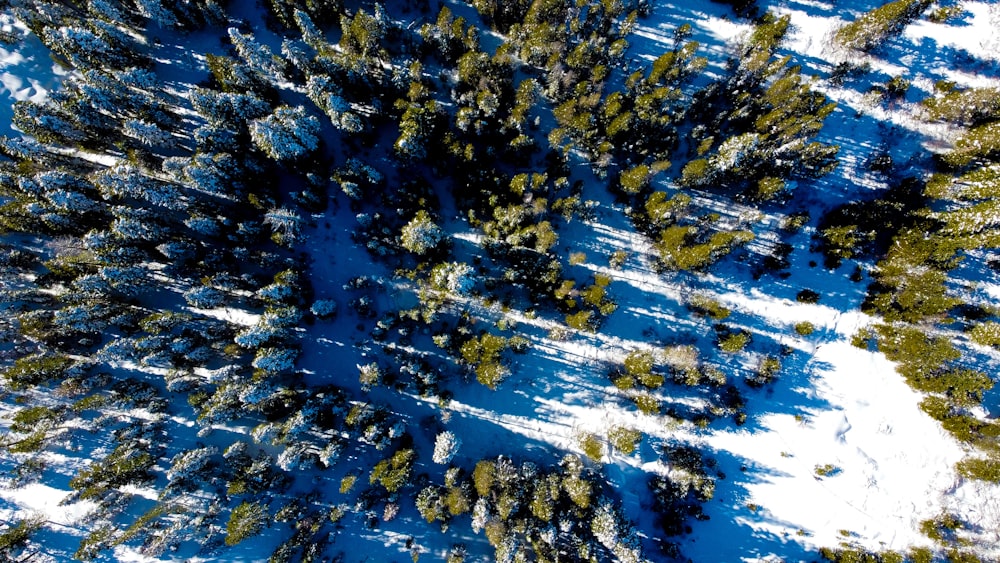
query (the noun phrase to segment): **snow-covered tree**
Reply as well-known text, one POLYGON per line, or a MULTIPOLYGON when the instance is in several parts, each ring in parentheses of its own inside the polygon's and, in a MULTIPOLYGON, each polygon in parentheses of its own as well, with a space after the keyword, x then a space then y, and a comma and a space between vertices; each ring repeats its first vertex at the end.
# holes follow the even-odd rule
POLYGON ((444 238, 444 231, 435 224, 426 211, 421 209, 416 214, 402 229, 401 236, 401 244, 408 250, 416 254, 421 255, 426 253, 438 245, 444 238))
POLYGON ((294 243, 300 239, 301 226, 304 222, 301 216, 296 212, 290 209, 283 207, 269 209, 264 217, 264 223, 271 227, 275 235, 279 236, 282 242, 294 243))
POLYGON ((457 453, 461 445, 461 441, 452 431, 445 431, 437 434, 432 458, 435 463, 444 465, 449 463, 457 453))
POLYGON ((243 348, 253 349, 260 347, 270 341, 284 337, 288 333, 284 329, 260 324, 257 324, 237 332, 234 341, 243 348))
POLYGON ((270 107, 268 103, 252 93, 242 93, 220 92, 204 89, 193 89, 188 96, 197 112, 214 124, 224 126, 257 119, 268 114, 270 107))
POLYGON ((640 563, 642 559, 637 537, 631 527, 623 518, 617 509, 607 500, 603 500, 594 512, 591 523, 591 531, 600 543, 611 551, 619 561, 627 563, 640 563))
POLYGON ((311 312, 317 317, 321 319, 333 318, 336 314, 338 309, 337 301, 332 299, 321 299, 314 302, 310 309, 311 312))
POLYGON ((290 471, 296 470, 300 471, 315 467, 318 461, 316 454, 308 444, 303 442, 296 442, 289 445, 278 455, 277 463, 283 470, 290 471))
POLYGON ((122 130, 125 135, 135 139, 144 145, 151 147, 168 147, 172 145, 173 138, 169 132, 165 131, 156 124, 151 122, 139 119, 130 119, 125 122, 122 130))
POLYGON ((164 6, 162 0, 134 0, 139 12, 142 16, 151 20, 161 27, 166 28, 171 28, 178 25, 177 15, 170 9, 164 6))
POLYGON ((294 368, 294 363, 299 355, 299 351, 295 349, 267 347, 258 349, 252 362, 252 366, 267 373, 277 373, 294 368))
POLYGON ((204 476, 203 473, 220 451, 214 446, 197 448, 179 453, 171 459, 171 465, 166 474, 169 483, 168 488, 183 485, 204 476))
POLYGON ((256 41, 251 34, 244 34, 234 27, 230 27, 228 31, 229 38, 239 55, 253 71, 257 73, 264 79, 270 81, 277 81, 283 77, 286 64, 284 60, 277 56, 265 45, 256 41))
POLYGON ((434 287, 461 295, 466 294, 475 284, 472 267, 463 262, 449 262, 440 264, 433 269, 431 273, 431 283, 434 287))
POLYGON ((219 290, 208 286, 198 286, 184 292, 183 297, 188 304, 194 307, 205 309, 210 309, 221 306, 225 299, 225 294, 219 290))
POLYGON ((227 522, 225 543, 230 546, 235 545, 258 534, 262 530, 267 519, 267 510, 263 503, 245 501, 233 509, 227 522))
MULTIPOLYGON (((109 29, 101 29, 104 33, 97 33, 93 30, 82 26, 63 26, 45 29, 42 37, 46 44, 68 60, 78 69, 99 68, 121 68, 129 65, 131 52, 123 45, 115 43, 113 37, 118 34, 109 29)), ((104 23, 98 20, 94 22, 95 26, 104 23)))
POLYGON ((302 34, 304 41, 314 49, 319 50, 324 48, 328 48, 328 43, 322 32, 313 21, 309 14, 300 9, 296 9, 293 14, 294 20, 302 34))
POLYGON ((147 201, 155 205, 172 209, 180 209, 183 203, 180 193, 176 186, 151 178, 140 169, 130 164, 124 163, 120 163, 95 175, 94 182, 100 189, 102 194, 106 199, 121 198, 134 198, 147 201))
POLYGON ((320 124, 316 117, 309 114, 303 106, 281 106, 270 115, 261 119, 253 120, 250 125, 251 138, 257 146, 270 157, 279 161, 296 159, 306 155, 318 147, 320 124))
POLYGON ((112 223, 111 230, 113 234, 125 240, 140 240, 158 242, 166 238, 168 234, 166 230, 153 213, 146 209, 121 206, 115 206, 112 210, 116 218, 112 223))
POLYGON ((357 366, 359 370, 359 381, 363 390, 369 390, 373 387, 378 385, 381 381, 383 376, 382 370, 376 362, 357 366))
POLYGON ((312 61, 311 49, 301 40, 283 39, 281 47, 281 55, 294 67, 300 71, 305 72, 310 68, 312 61))
POLYGON ((84 141, 87 136, 78 125, 73 117, 53 105, 24 100, 13 103, 13 123, 19 130, 44 143, 54 143, 71 144, 84 141))
POLYGON ((99 209, 101 205, 96 202, 85 195, 78 192, 63 190, 59 190, 51 191, 44 194, 45 199, 55 208, 66 212, 85 213, 99 209))

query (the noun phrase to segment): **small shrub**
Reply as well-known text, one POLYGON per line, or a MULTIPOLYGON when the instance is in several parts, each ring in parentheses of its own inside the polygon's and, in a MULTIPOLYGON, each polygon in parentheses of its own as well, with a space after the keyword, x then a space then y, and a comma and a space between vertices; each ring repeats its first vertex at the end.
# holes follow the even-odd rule
POLYGON ((660 402, 653 396, 647 393, 642 393, 633 397, 633 401, 642 413, 649 415, 656 415, 660 414, 661 408, 660 402))
POLYGON ((790 214, 782 219, 778 227, 783 231, 790 233, 794 233, 800 231, 808 222, 810 218, 810 215, 807 211, 790 214))
POLYGON ((736 353, 742 351, 749 343, 751 339, 750 334, 741 329, 733 329, 724 325, 720 325, 716 327, 718 335, 718 346, 720 350, 726 353, 736 353))
POLYGON ((603 456, 603 445, 597 436, 588 433, 580 437, 579 444, 587 457, 595 462, 600 462, 603 456))
POLYGON ((968 333, 970 339, 977 344, 996 348, 1000 348, 1000 323, 993 321, 987 321, 976 325, 968 333))
POLYGON ((339 490, 341 494, 346 494, 350 492, 353 488, 357 480, 357 475, 353 474, 348 474, 341 479, 339 490))
POLYGON ((711 319, 719 321, 725 319, 731 314, 730 310, 717 301, 707 296, 700 294, 694 294, 687 302, 687 307, 697 314, 710 317, 711 319))
POLYGON ((591 332, 595 332, 597 328, 595 324, 594 313, 592 310, 582 310, 576 313, 570 314, 565 317, 565 321, 568 326, 577 330, 591 332))
POLYGON ((900 97, 904 96, 911 86, 911 82, 902 76, 895 76, 886 82, 886 90, 889 95, 895 97, 900 97))
POLYGON ((623 454, 630 455, 635 451, 642 434, 640 431, 621 426, 615 426, 610 429, 608 433, 608 439, 613 447, 623 454))
POLYGON ((802 336, 809 336, 814 332, 815 328, 811 322, 807 321, 802 321, 804 322, 797 323, 794 328, 796 333, 802 336))
POLYGON ((634 377, 641 378, 649 375, 652 371, 655 359, 651 352, 644 350, 636 350, 629 353, 624 360, 624 365, 626 373, 634 377))
POLYGON ((868 327, 863 327, 856 332, 851 338, 851 344, 854 346, 863 350, 868 350, 870 344, 875 336, 874 331, 868 327))
POLYGON ((964 11, 960 5, 954 5, 950 6, 942 6, 931 11, 928 15, 928 20, 935 23, 944 23, 952 19, 956 19, 962 15, 964 11))
POLYGON ((257 535, 263 529, 266 518, 266 510, 263 504, 259 503, 243 502, 232 510, 226 528, 225 545, 232 546, 257 535))
POLYGON ((956 467, 960 475, 967 478, 981 480, 996 483, 1000 483, 1000 459, 986 458, 969 458, 959 462, 956 467))
POLYGON ((621 269, 628 259, 629 255, 628 251, 622 250, 618 250, 613 252, 609 258, 609 267, 616 270, 621 269))
POLYGON ((780 370, 781 366, 780 361, 775 356, 766 356, 759 364, 755 372, 747 377, 747 384, 753 387, 760 387, 773 381, 780 370))
POLYGON ((816 475, 822 477, 833 476, 840 473, 840 469, 836 466, 828 463, 823 465, 817 465, 813 468, 816 475))
POLYGON ((820 294, 810 289, 803 289, 797 293, 796 300, 801 303, 814 304, 818 302, 820 298, 820 294))

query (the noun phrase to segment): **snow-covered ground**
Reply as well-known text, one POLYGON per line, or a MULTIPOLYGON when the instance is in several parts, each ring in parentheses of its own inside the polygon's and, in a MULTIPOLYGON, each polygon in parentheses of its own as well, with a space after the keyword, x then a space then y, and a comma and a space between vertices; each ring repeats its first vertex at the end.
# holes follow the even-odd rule
MULTIPOLYGON (((847 543, 877 550, 931 545, 919 529, 920 522, 949 512, 974 526, 965 532, 984 557, 1000 560, 1000 487, 959 479, 953 467, 968 452, 917 406, 921 397, 905 384, 883 355, 851 346, 851 336, 872 321, 856 311, 862 289, 843 275, 809 267, 808 239, 802 236, 789 281, 755 283, 743 272, 731 279, 721 273, 696 279, 652 273, 650 249, 599 185, 587 187, 588 194, 601 201, 597 223, 576 226, 563 240, 596 247, 593 258, 623 249, 632 255, 621 270, 611 270, 595 259, 580 266, 615 278, 609 290, 620 306, 601 335, 556 339, 545 336, 555 321, 510 313, 514 320, 535 334, 530 354, 519 358, 514 375, 496 393, 473 385, 457 394, 448 408, 447 426, 464 439, 460 460, 468 461, 520 446, 551 452, 578 451, 581 433, 604 434, 612 425, 640 429, 647 438, 637 454, 606 456, 604 468, 619 490, 630 515, 644 512, 645 475, 670 471, 653 447, 673 440, 696 445, 717 461, 717 496, 705 506, 709 520, 692 523, 693 533, 680 539, 684 555, 698 562, 750 561, 776 556, 790 561, 811 558, 816 548, 847 543), (676 313, 693 290, 692 284, 733 310, 735 323, 792 350, 792 359, 772 387, 747 393, 747 425, 720 424, 702 428, 667 417, 642 415, 624 401, 607 377, 606 368, 632 349, 652 347, 641 335, 642 326, 671 335, 688 330, 703 335, 707 325, 684 325, 676 313), (793 293, 804 286, 819 290, 824 296, 819 304, 797 303, 793 293), (799 337, 791 327, 806 320, 815 326, 815 334, 799 337)), ((936 79, 947 79, 970 85, 999 84, 995 69, 1000 61, 1000 4, 966 1, 966 15, 956 22, 938 25, 921 20, 908 27, 888 53, 908 53, 897 58, 871 57, 872 68, 888 76, 906 73, 925 93, 936 79), (968 54, 962 67, 954 67, 955 50, 968 54)), ((888 107, 876 106, 857 88, 824 88, 840 106, 822 135, 825 141, 843 140, 842 165, 811 198, 819 211, 861 189, 879 190, 883 185, 858 171, 856 166, 877 143, 878 124, 893 124, 908 132, 893 149, 903 158, 919 154, 925 145, 949 140, 952 130, 920 123, 914 101, 888 107)), ((730 42, 749 27, 724 16, 726 8, 706 3, 705 12, 661 4, 637 28, 630 53, 638 60, 655 59, 678 23, 690 20, 707 56, 720 64, 730 42)), ((784 1, 771 6, 776 12, 790 15, 793 28, 783 48, 805 62, 805 74, 824 75, 847 55, 831 47, 828 39, 849 13, 829 2, 784 1)), ((0 80, 10 100, 41 99, 57 84, 62 72, 35 38, 29 36, 18 46, 0 46, 0 80)), ((315 256, 330 254, 312 266, 318 279, 340 280, 369 262, 361 250, 349 244, 351 213, 337 209, 328 216, 335 226, 317 227, 309 251, 315 256)), ((1 492, 0 516, 39 513, 71 535, 87 505, 59 506, 62 490, 41 484, 1 492)), ((349 332, 312 328, 302 367, 308 375, 336 364, 349 370, 362 361, 349 332)), ((405 536, 397 532, 358 530, 340 545, 377 546, 402 553, 405 536)), ((414 418, 435 411, 433 402, 410 395, 396 404, 414 418)), ((432 553, 441 554, 454 538, 441 535, 420 538, 432 553)), ((233 309, 218 313, 245 326, 256 320, 233 309)), ((664 399, 698 406, 698 397, 677 396, 664 399)), ((23 27, 3 20, 2 29, 23 35, 23 27)), ((317 298, 338 290, 317 285, 317 298)), ((733 371, 743 369, 744 358, 733 360, 733 371)), ((9 124, 9 107, 0 119, 9 124)), ((122 551, 121 558, 140 558, 122 551)))
POLYGON ((47 98, 49 92, 57 88, 62 78, 68 74, 67 70, 57 64, 50 58, 48 49, 21 23, 5 13, 0 15, 0 31, 7 33, 19 40, 16 44, 0 44, 0 98, 7 101, 0 105, 0 134, 14 135, 18 132, 11 127, 11 118, 13 114, 13 104, 17 101, 28 100, 38 102, 47 98))

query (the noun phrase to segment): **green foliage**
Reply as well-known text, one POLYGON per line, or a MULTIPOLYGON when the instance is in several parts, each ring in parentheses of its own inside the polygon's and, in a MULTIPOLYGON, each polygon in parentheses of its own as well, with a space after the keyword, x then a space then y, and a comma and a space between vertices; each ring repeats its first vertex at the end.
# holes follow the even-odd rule
POLYGON ((472 366, 480 383, 494 390, 511 372, 503 363, 502 354, 505 350, 510 349, 512 343, 524 343, 496 335, 485 333, 479 337, 468 340, 460 347, 460 353, 463 360, 472 366))
POLYGON ((661 405, 659 400, 651 394, 643 392, 633 396, 633 401, 641 412, 648 415, 659 415, 661 411, 661 405))
POLYGON ((652 352, 645 350, 635 350, 626 355, 624 362, 624 367, 627 374, 641 380, 650 376, 655 362, 655 358, 652 352))
POLYGON ((669 270, 683 270, 698 271, 703 270, 730 252, 737 246, 743 245, 755 237, 751 231, 723 231, 712 233, 704 243, 698 240, 699 231, 698 227, 677 225, 665 228, 660 233, 659 239, 654 245, 658 253, 660 265, 669 270))
POLYGON ((834 465, 829 463, 822 465, 816 465, 814 469, 814 473, 818 476, 822 477, 831 476, 836 474, 840 472, 840 469, 834 465))
POLYGON ((920 529, 923 534, 934 541, 943 543, 947 540, 953 540, 955 531, 961 528, 963 523, 954 516, 947 513, 932 519, 923 520, 920 524, 920 529))
POLYGON ((759 180, 754 194, 754 198, 761 201, 767 201, 773 199, 782 193, 785 189, 786 185, 785 181, 779 178, 771 177, 764 177, 759 180))
POLYGON ((620 186, 623 191, 628 194, 637 194, 648 186, 651 175, 649 167, 645 165, 639 165, 622 172, 620 179, 620 186))
POLYGON ((946 398, 938 396, 928 396, 921 401, 920 408, 933 418, 941 423, 943 428, 950 433, 957 439, 971 444, 989 448, 995 448, 996 442, 1000 435, 1000 425, 995 422, 982 421, 968 414, 962 412, 958 405, 946 398))
POLYGON ((732 312, 716 300, 704 294, 693 294, 686 302, 686 306, 697 314, 709 317, 714 320, 720 321, 728 317, 732 312))
POLYGON ((585 309, 572 314, 569 314, 564 318, 567 325, 577 330, 591 332, 595 332, 599 326, 593 310, 585 309))
POLYGON ((408 484, 413 470, 413 465, 416 459, 416 452, 410 448, 401 448, 391 456, 378 462, 372 470, 369 480, 371 484, 380 484, 390 493, 394 493, 408 484))
POLYGON ((944 162, 951 166, 958 167, 965 166, 973 163, 980 164, 987 164, 991 160, 995 160, 1000 157, 1000 119, 985 124, 972 127, 965 132, 955 143, 953 150, 945 154, 942 158, 944 162))
POLYGON ((444 237, 444 233, 433 221, 425 210, 421 209, 417 211, 416 215, 402 228, 400 240, 403 247, 413 253, 419 255, 425 254, 438 245, 444 237))
POLYGON ((147 481, 151 477, 150 470, 155 463, 155 459, 147 450, 146 446, 139 444, 126 442, 120 444, 109 454, 103 459, 78 472, 69 482, 70 487, 78 491, 81 499, 96 499, 104 495, 106 491, 128 485, 147 481))
POLYGON ((9 367, 0 372, 0 376, 12 390, 20 390, 63 379, 69 372, 75 361, 65 355, 59 354, 44 353, 25 356, 18 359, 9 367))
POLYGON ((31 537, 37 530, 41 528, 42 522, 40 519, 32 518, 27 519, 20 519, 10 524, 0 532, 0 559, 12 561, 21 561, 18 557, 14 556, 15 551, 25 547, 31 537))
POLYGON ((802 321, 804 322, 797 323, 794 327, 795 332, 801 336, 808 336, 812 334, 815 330, 815 326, 811 322, 807 321, 802 321))
POLYGON ((341 24, 342 34, 339 44, 345 52, 360 59, 365 60, 372 56, 380 55, 379 50, 380 44, 385 35, 386 29, 377 11, 375 15, 367 13, 363 10, 358 10, 353 17, 341 16, 341 24))
POLYGON ((476 463, 473 473, 473 482, 476 492, 480 497, 487 496, 492 489, 496 480, 496 464, 492 461, 486 460, 482 460, 476 463))
POLYGON ((690 161, 683 167, 680 181, 682 185, 691 186, 703 186, 712 181, 713 177, 712 170, 707 159, 695 159, 690 161))
POLYGON ((593 434, 588 433, 583 435, 579 439, 579 444, 585 455, 594 462, 600 462, 603 456, 604 451, 603 444, 597 436, 593 434))
POLYGON ((265 505, 261 503, 244 501, 232 510, 226 526, 225 545, 232 546, 258 535, 266 523, 267 513, 265 505))
POLYGON ((960 358, 961 354, 947 338, 939 336, 929 336, 919 328, 911 327, 894 327, 887 325, 879 325, 876 329, 879 335, 879 347, 889 359, 899 362, 898 370, 915 389, 925 392, 943 394, 958 404, 969 405, 981 402, 982 394, 992 387, 992 380, 986 375, 978 371, 950 367, 949 364, 960 358))
MULTIPOLYGON (((755 387, 760 387, 772 382, 776 377, 781 368, 780 360, 776 357, 772 356, 766 356, 761 360, 756 369, 752 374, 748 375, 747 380, 748 385, 755 387)), ((720 349, 722 345, 720 342, 720 349)))
POLYGON ((977 324, 970 329, 968 333, 970 339, 977 344, 996 348, 1000 348, 1000 323, 993 321, 986 321, 977 324))
POLYGON ((821 557, 833 563, 903 563, 903 556, 897 553, 889 551, 881 552, 874 552, 868 551, 862 548, 835 548, 823 547, 819 551, 821 557))
POLYGON ((84 561, 89 561, 94 559, 103 551, 112 547, 115 532, 115 528, 110 525, 104 525, 98 527, 89 533, 81 542, 77 550, 74 554, 74 558, 84 561))
POLYGON ((835 35, 836 41, 845 47, 867 51, 872 50, 879 46, 892 35, 899 32, 932 4, 934 0, 895 0, 863 14, 854 21, 838 29, 835 35))
POLYGON ((751 342, 751 334, 741 329, 734 329, 725 325, 716 325, 715 329, 718 337, 717 343, 720 350, 726 353, 736 353, 741 351, 751 342))
POLYGON ((960 475, 968 478, 986 481, 994 483, 1000 483, 1000 459, 988 458, 968 458, 959 462, 956 467, 960 475))
POLYGON ((341 494, 346 494, 350 492, 353 488, 357 481, 358 476, 355 474, 349 474, 344 476, 341 480, 339 490, 341 494))
POLYGON ((940 92, 935 96, 927 98, 921 102, 930 119, 938 121, 944 121, 968 125, 976 125, 1000 118, 1000 88, 984 87, 960 90, 956 89, 940 92))
POLYGON ((614 426, 608 430, 608 440, 615 449, 625 455, 630 455, 635 451, 643 435, 640 431, 622 426, 614 426))
POLYGON ((679 219, 686 214, 692 199, 688 194, 677 193, 668 199, 666 192, 656 191, 648 196, 644 208, 646 215, 646 219, 652 227, 660 229, 673 224, 679 219))

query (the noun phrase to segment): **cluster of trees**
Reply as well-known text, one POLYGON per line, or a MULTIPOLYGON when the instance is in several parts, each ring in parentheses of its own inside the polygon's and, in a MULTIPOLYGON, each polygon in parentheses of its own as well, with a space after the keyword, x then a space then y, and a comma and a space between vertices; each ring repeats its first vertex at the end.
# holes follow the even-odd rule
MULTIPOLYGON (((250 540, 273 522, 288 524, 271 561, 314 560, 328 554, 331 528, 352 514, 374 526, 410 509, 445 528, 469 518, 504 561, 529 558, 640 561, 639 539, 594 470, 605 451, 595 434, 580 438, 590 463, 571 455, 551 470, 499 456, 463 468, 456 434, 438 433, 432 457, 418 450, 402 416, 364 393, 410 389, 447 404, 443 382, 462 369, 493 390, 512 374, 513 354, 528 351, 531 341, 496 312, 518 302, 579 332, 596 332, 616 308, 613 277, 579 267, 585 256, 561 253, 560 234, 571 221, 589 218, 581 180, 568 163, 581 155, 629 208, 633 223, 652 240, 662 270, 703 271, 753 238, 752 225, 699 210, 696 195, 707 190, 749 203, 778 201, 797 178, 821 176, 834 166, 837 148, 813 140, 833 107, 778 50, 790 21, 767 14, 758 19, 721 78, 708 80, 690 26, 680 26, 668 51, 615 82, 634 25, 651 9, 647 1, 533 0, 470 2, 503 42, 493 53, 482 48, 479 28, 444 5, 434 16, 425 1, 405 3, 423 12, 423 26, 404 27, 377 2, 348 7, 338 0, 268 0, 268 31, 233 22, 217 1, 106 0, 81 3, 50 1, 11 8, 74 74, 47 101, 15 103, 14 123, 28 137, 0 139, 0 219, 3 309, 13 319, 0 377, 15 407, 3 444, 15 484, 40 476, 47 451, 71 451, 96 430, 107 436, 104 450, 70 479, 73 496, 99 506, 76 556, 88 560, 126 542, 153 556, 195 540, 205 554, 250 540), (304 238, 332 198, 350 208, 356 220, 353 239, 418 296, 410 310, 385 305, 378 276, 355 277, 342 287, 346 309, 328 287, 313 288, 304 238), (304 322, 358 322, 379 360, 308 379, 296 371, 304 322), (140 40, 150 26, 183 32, 215 28, 225 40, 220 53, 207 53, 205 78, 188 92, 176 92, 159 78, 154 45, 140 40), (345 502, 332 505, 306 476, 317 470, 339 476, 345 502), (172 425, 187 417, 198 422, 201 443, 174 443, 172 425), (240 440, 218 435, 212 426, 235 423, 254 429, 240 440), (475 229, 475 237, 451 238, 456 220, 475 229), (431 458, 444 480, 434 484, 421 459, 431 458), (372 461, 369 467, 338 467, 343 457, 372 461), (130 492, 142 485, 157 489, 155 501, 130 492)), ((995 424, 971 414, 992 381, 965 366, 955 346, 922 330, 939 325, 961 304, 948 290, 948 273, 964 250, 996 245, 993 194, 1000 178, 1000 95, 989 89, 960 90, 944 84, 924 106, 930 118, 959 122, 968 129, 925 186, 912 180, 878 201, 847 205, 823 219, 820 242, 832 261, 878 256, 867 306, 887 321, 871 333, 913 386, 929 394, 922 406, 957 436, 987 448, 1000 436, 995 424)), ((740 391, 690 345, 630 352, 610 377, 640 411, 659 416, 663 385, 706 386, 710 413, 745 419, 740 391)), ((709 463, 688 448, 670 448, 664 456, 675 471, 650 481, 664 533, 678 535, 715 490, 709 463)), ((842 44, 867 50, 927 7, 924 1, 899 0, 839 31, 842 44)), ((728 310, 696 295, 687 306, 714 324, 721 353, 737 353, 750 343, 750 333, 721 324, 728 310)), ((981 306, 979 319, 966 318, 970 340, 990 347, 1000 342, 996 311, 981 306)), ((40 523, 24 521, 0 534, 0 554, 23 549, 40 523)), ((782 366, 777 356, 764 356, 745 382, 753 387, 770 383, 782 366)), ((636 449, 642 433, 615 426, 606 441, 626 456, 636 449)), ((963 474, 995 480, 1000 462, 987 458, 964 463, 963 474)), ((756 15, 754 2, 730 2, 740 13, 756 15)))
MULTIPOLYGON (((109 446, 70 480, 74 499, 94 500, 99 507, 76 556, 88 560, 124 542, 136 544, 152 556, 199 537, 204 551, 245 541, 281 511, 277 499, 303 468, 333 467, 346 443, 383 448, 401 438, 401 428, 386 410, 371 406, 350 412, 343 390, 304 387, 293 369, 299 352, 295 328, 307 317, 329 318, 336 310, 336 301, 312 299, 307 270, 290 248, 300 242, 307 224, 302 214, 326 207, 328 178, 320 134, 324 112, 344 137, 362 132, 371 106, 343 101, 355 93, 370 101, 370 90, 319 36, 303 34, 319 46, 308 59, 309 44, 288 44, 278 56, 244 30, 229 29, 230 54, 209 56, 207 79, 190 92, 176 94, 159 79, 150 47, 138 42, 148 24, 187 31, 227 21, 222 7, 209 0, 166 7, 158 2, 92 2, 83 7, 44 2, 12 9, 59 58, 77 71, 48 101, 18 103, 14 121, 29 139, 3 139, 0 220, 6 242, 28 237, 38 242, 10 254, 3 264, 5 279, 28 280, 4 291, 4 309, 13 316, 24 352, 0 371, 4 386, 20 403, 4 441, 14 474, 23 476, 46 459, 44 450, 72 449, 94 431, 109 436, 109 446), (237 441, 225 447, 180 445, 169 440, 173 416, 196 419, 204 430, 234 419, 257 421, 252 443, 237 441), (317 109, 283 103, 276 85, 296 77, 313 83, 317 109), (302 175, 304 190, 290 194, 278 189, 279 177, 302 175), (162 494, 152 507, 129 488, 154 485, 162 494), (227 308, 254 314, 258 320, 249 326, 225 320, 227 308)), ((286 561, 317 548, 320 527, 298 527, 279 551, 286 561)), ((344 56, 376 57, 364 47, 367 29, 357 15, 346 24, 361 45, 344 56)), ((311 4, 288 20, 312 31, 309 10, 329 17, 328 5, 311 4)))
POLYGON ((603 492, 596 475, 576 456, 566 455, 557 468, 543 469, 530 462, 518 464, 503 456, 478 461, 470 475, 455 466, 446 472, 443 484, 429 484, 416 495, 417 509, 428 522, 440 522, 444 532, 458 516, 470 514, 472 531, 483 534, 494 548, 497 561, 535 560, 553 560, 566 556, 581 561, 602 561, 612 556, 621 561, 643 561, 635 530, 603 492))
MULTIPOLYGON (((955 269, 964 262, 981 261, 980 251, 996 248, 998 240, 995 221, 996 189, 1000 184, 1000 91, 994 88, 960 88, 942 80, 921 104, 925 119, 957 127, 961 131, 951 149, 935 156, 933 173, 919 178, 913 171, 900 171, 891 163, 872 158, 870 170, 887 175, 891 187, 877 199, 853 202, 834 209, 820 221, 818 241, 830 267, 838 267, 843 260, 873 260, 872 281, 861 309, 879 317, 880 323, 858 334, 854 343, 865 348, 873 343, 898 365, 898 371, 913 388, 925 394, 920 407, 959 440, 976 448, 980 454, 958 463, 957 470, 963 477, 1000 482, 1000 462, 995 455, 1000 434, 996 421, 981 414, 982 397, 994 386, 994 378, 976 367, 977 346, 996 349, 996 308, 964 290, 955 269)), ((930 7, 931 2, 900 0, 876 8, 838 30, 835 39, 846 47, 871 51, 930 7)), ((828 550, 822 555, 832 561, 878 561, 903 560, 903 555, 870 553, 853 550, 828 550)), ((949 548, 948 557, 957 560, 978 560, 963 550, 957 537, 933 537, 949 548)), ((931 560, 930 551, 911 554, 914 560, 931 560)), ((904 79, 890 81, 889 88, 905 88, 904 79)), ((991 264, 980 264, 985 271, 991 264)))

